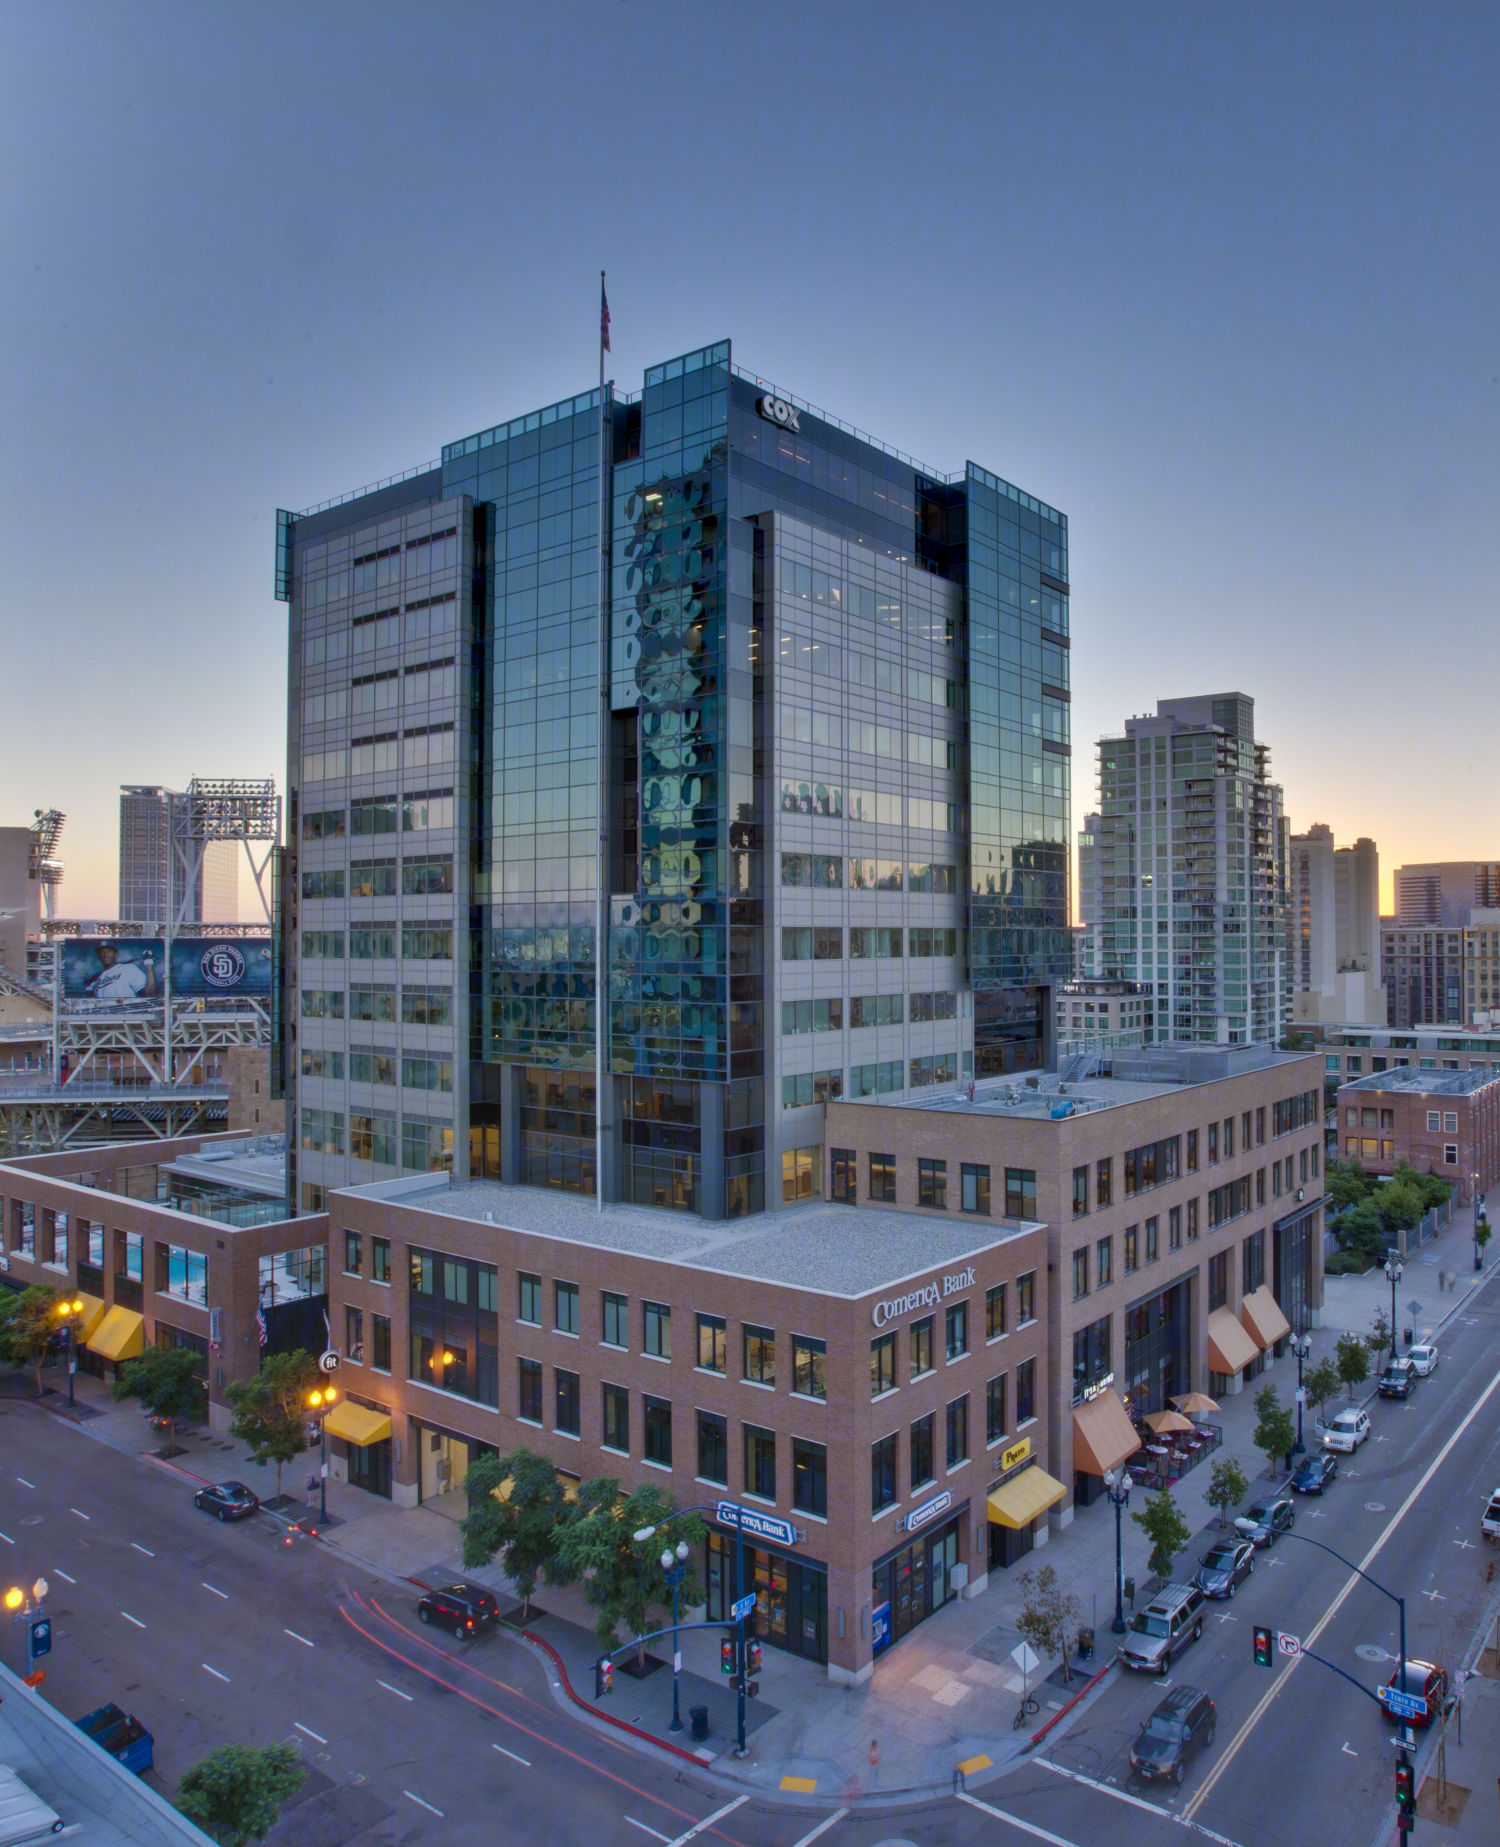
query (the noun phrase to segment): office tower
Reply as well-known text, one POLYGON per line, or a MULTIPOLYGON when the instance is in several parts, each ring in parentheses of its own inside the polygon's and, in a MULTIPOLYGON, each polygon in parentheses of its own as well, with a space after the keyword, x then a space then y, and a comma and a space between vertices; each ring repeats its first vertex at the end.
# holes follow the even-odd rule
POLYGON ((943 478, 736 369, 726 342, 647 369, 639 396, 609 395, 604 419, 611 675, 602 723, 596 673, 600 408, 592 390, 450 443, 435 467, 302 516, 278 513, 278 594, 291 603, 289 849, 283 921, 301 1198, 315 1203, 327 1186, 430 1167, 588 1193, 596 1188, 595 916, 601 779, 609 920, 603 1196, 725 1218, 823 1191, 823 1106, 831 1098, 908 1092, 1044 1063, 1051 1034, 1050 988, 1068 974, 1069 705, 1066 518, 975 464, 943 478))
POLYGON ((1081 933, 1074 959, 1073 978, 1094 976, 1100 972, 1099 953, 1099 927, 1101 916, 1100 879, 1097 846, 1100 818, 1096 813, 1085 817, 1077 838, 1077 874, 1078 908, 1081 933))
POLYGON ((1287 833, 1280 787, 1269 780, 1267 747, 1254 739, 1252 698, 1232 693, 1161 701, 1155 715, 1128 719, 1123 736, 1104 738, 1099 745, 1101 814, 1095 837, 1099 893, 1096 974, 1140 981, 1150 995, 1145 1021, 1146 1040, 1276 1044, 1283 1036, 1289 1011, 1287 959, 1287 833))
POLYGON ((1362 837, 1349 848, 1336 849, 1330 828, 1320 823, 1291 838, 1289 868, 1290 898, 1290 976, 1293 1017, 1299 1022, 1385 1025, 1386 997, 1380 971, 1379 867, 1375 842, 1362 837))
POLYGON ((1395 923, 1409 927, 1429 926, 1461 930, 1468 922, 1471 908, 1500 908, 1500 862, 1438 862, 1400 866, 1394 876, 1396 912, 1395 923))
POLYGON ((204 849, 201 866, 189 890, 190 864, 181 851, 175 851, 173 841, 184 836, 183 820, 189 794, 156 786, 122 785, 120 796, 119 919, 159 928, 170 922, 232 922, 238 919, 238 845, 230 841, 210 842, 204 849))

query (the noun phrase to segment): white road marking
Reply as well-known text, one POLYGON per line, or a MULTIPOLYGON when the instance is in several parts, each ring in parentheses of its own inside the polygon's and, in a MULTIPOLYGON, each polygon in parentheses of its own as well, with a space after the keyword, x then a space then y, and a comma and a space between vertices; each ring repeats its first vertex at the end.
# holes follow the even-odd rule
POLYGON ((229 1677, 205 1662, 201 1664, 204 1670, 225 1683, 229 1682, 229 1677))
POLYGON ((3 1540, 5 1543, 13 1545, 16 1543, 8 1534, 0 1533, 0 1540, 3 1540))
POLYGON ((965 1792, 959 1792, 957 1799, 970 1805, 1040 1840, 1049 1843, 1051 1847, 1076 1847, 1076 1844, 1051 1831, 1021 1820, 1014 1815, 979 1799, 965 1792))
POLYGON ((294 1722, 294 1727, 319 1743, 326 1745, 328 1741, 321 1735, 303 1725, 299 1722, 294 1722))
POLYGON ((284 1632, 294 1639, 311 1648, 315 1646, 313 1642, 296 1632, 292 1631, 288 1628, 284 1628, 284 1632))
POLYGON ((1446 1601, 1447 1599, 1444 1595, 1433 1590, 1422 1591, 1421 1594, 1431 1600, 1441 1600, 1446 1601))
POLYGON ((1466 1539, 1456 1540, 1452 1542, 1460 1547, 1460 1549, 1474 1549, 1471 1542, 1466 1539))
POLYGON ((440 1818, 443 1818, 443 1811, 408 1790, 402 1790, 404 1795, 415 1804, 422 1807, 440 1818))
POLYGON ((91 1516, 76 1508, 70 1508, 70 1511, 79 1517, 87 1521, 91 1520, 91 1516))
POLYGON ((120 1613, 127 1621, 140 1628, 145 1629, 146 1625, 128 1612, 122 1610, 120 1613))
POLYGON ((34 1484, 25 1478, 16 1475, 16 1480, 25 1487, 34 1489, 34 1484))
POLYGON ((808 1847, 824 1833, 847 1815, 848 1808, 840 1808, 831 1814, 798 1841, 793 1847, 808 1847))
POLYGON ((1236 1621, 1238 1617, 1226 1612, 1217 1615, 1217 1619, 1221 1624, 1228 1621, 1236 1621))
POLYGON ((413 1696, 381 1680, 377 1680, 377 1684, 396 1696, 401 1698, 409 1703, 413 1702, 413 1696))
POLYGON ((748 1800, 748 1795, 742 1795, 696 1824, 680 1836, 670 1843, 670 1847, 681 1847, 732 1812, 748 1800))
POLYGON ((77 1580, 59 1568, 54 1567, 54 1574, 71 1584, 76 1584, 77 1580))
POLYGON ((132 1548, 148 1557, 154 1558, 157 1555, 152 1551, 140 1545, 136 1542, 131 1542, 132 1548))
POLYGON ((670 1843, 671 1838, 663 1834, 632 1817, 627 1815, 623 1817, 627 1822, 661 1842, 670 1843))
POLYGON ((207 1581, 201 1581, 203 1588, 207 1589, 217 1596, 228 1601, 228 1594, 207 1583, 207 1581))
MULTIPOLYGON (((1200 1824, 1189 1821, 1170 1809, 1148 1801, 1123 1789, 1110 1787, 1081 1773, 1067 1769, 1045 1757, 1039 1757, 1035 1762, 1069 1780, 1095 1789, 1127 1804, 1189 1827, 1199 1834, 1223 1847, 1238 1847, 1230 1839, 1200 1824)), ((1014 1822, 1016 1817, 1007 1817, 1014 1822)))
POLYGON ((1359 1753, 1351 1748, 1346 1740, 1341 1747, 1342 1754, 1348 1754, 1356 1757, 1359 1753))
POLYGON ((530 1761, 525 1759, 497 1744, 493 1744, 492 1748, 525 1767, 531 1767, 530 1761))

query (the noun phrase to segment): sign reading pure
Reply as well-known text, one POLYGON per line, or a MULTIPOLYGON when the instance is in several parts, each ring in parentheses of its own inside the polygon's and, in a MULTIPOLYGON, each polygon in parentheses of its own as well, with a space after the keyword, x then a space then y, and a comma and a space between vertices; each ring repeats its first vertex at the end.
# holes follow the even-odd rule
POLYGON ((902 1315, 919 1309, 937 1305, 942 1299, 961 1293, 974 1286, 975 1269, 971 1266, 932 1282, 904 1295, 877 1302, 872 1309, 872 1321, 877 1328, 902 1315))

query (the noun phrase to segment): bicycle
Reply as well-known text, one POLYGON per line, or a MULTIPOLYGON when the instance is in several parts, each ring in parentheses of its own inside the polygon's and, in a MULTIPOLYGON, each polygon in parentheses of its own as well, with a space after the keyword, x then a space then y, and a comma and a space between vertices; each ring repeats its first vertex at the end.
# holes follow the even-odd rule
POLYGON ((1038 1702, 1034 1696, 1028 1694, 1022 1697, 1019 1709, 1013 1721, 1013 1729, 1020 1729, 1029 1717, 1036 1715, 1039 1711, 1038 1702))

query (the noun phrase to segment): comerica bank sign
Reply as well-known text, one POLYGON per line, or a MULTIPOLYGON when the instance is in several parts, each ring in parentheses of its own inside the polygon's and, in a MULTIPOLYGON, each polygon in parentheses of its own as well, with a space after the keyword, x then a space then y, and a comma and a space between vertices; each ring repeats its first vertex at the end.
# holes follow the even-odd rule
POLYGON ((973 1287, 975 1276, 974 1267, 970 1266, 901 1296, 886 1299, 876 1303, 872 1310, 872 1321, 877 1328, 902 1315, 923 1308, 934 1306, 944 1299, 973 1287))

